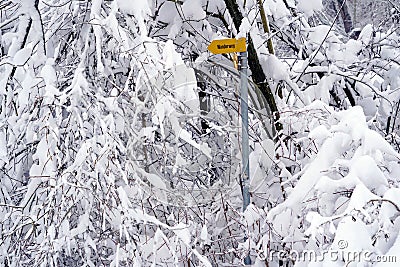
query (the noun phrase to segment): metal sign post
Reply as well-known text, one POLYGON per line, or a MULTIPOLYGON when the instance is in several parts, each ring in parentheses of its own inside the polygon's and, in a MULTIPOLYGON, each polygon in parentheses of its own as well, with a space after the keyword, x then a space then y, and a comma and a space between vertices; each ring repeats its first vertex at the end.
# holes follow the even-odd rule
MULTIPOLYGON (((247 75, 247 52, 241 52, 239 60, 240 82, 240 93, 241 107, 242 129, 242 167, 241 180, 242 184, 243 204, 243 213, 250 203, 250 194, 249 190, 250 186, 249 161, 249 150, 248 117, 248 91, 247 84, 248 86, 247 75)), ((249 255, 247 255, 244 260, 244 265, 251 265, 251 260, 249 255)))
MULTIPOLYGON (((214 54, 233 53, 240 52, 239 66, 240 76, 240 99, 242 123, 242 164, 241 181, 243 200, 243 213, 250 203, 250 191, 249 193, 250 185, 249 162, 249 150, 248 117, 248 96, 247 63, 246 40, 244 37, 239 39, 225 39, 212 41, 208 48, 208 50, 214 54)), ((247 255, 244 260, 244 265, 251 265, 250 255, 247 255)), ((245 241, 247 238, 246 233, 245 235, 245 241)))
POLYGON ((245 211, 247 207, 250 203, 250 197, 249 188, 250 184, 249 165, 249 146, 248 123, 248 91, 247 84, 248 86, 247 75, 247 52, 240 52, 240 61, 239 65, 240 75, 240 91, 241 107, 242 129, 242 175, 241 179, 242 183, 243 205, 243 211, 245 211))

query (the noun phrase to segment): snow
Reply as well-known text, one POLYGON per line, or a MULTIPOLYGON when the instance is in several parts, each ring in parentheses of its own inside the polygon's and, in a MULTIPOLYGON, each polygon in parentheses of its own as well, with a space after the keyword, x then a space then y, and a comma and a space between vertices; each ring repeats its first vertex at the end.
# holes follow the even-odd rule
POLYGON ((50 58, 46 60, 46 65, 44 65, 41 71, 41 75, 43 78, 47 86, 48 85, 54 84, 57 82, 57 78, 56 71, 54 68, 54 59, 50 58))
POLYGON ((146 175, 146 179, 154 186, 157 188, 165 190, 167 189, 167 187, 163 179, 156 174, 148 173, 146 175))
POLYGON ((371 244, 371 241, 368 236, 369 236, 368 230, 366 225, 360 220, 353 220, 351 216, 348 216, 341 220, 341 221, 338 225, 335 238, 333 242, 332 249, 337 249, 345 252, 360 251, 368 251, 372 252, 376 250, 374 248, 371 244))
POLYGON ((286 201, 282 203, 271 209, 268 215, 268 219, 271 220, 278 214, 284 211, 288 208, 292 209, 296 209, 301 202, 304 201, 308 194, 318 181, 321 172, 328 168, 334 161, 342 152, 342 134, 336 133, 338 134, 333 134, 332 138, 327 139, 321 147, 317 156, 309 166, 301 177, 296 185, 295 190, 291 193, 286 201))
POLYGON ((337 113, 337 117, 340 121, 338 124, 331 127, 331 132, 343 132, 348 133, 351 139, 356 141, 362 139, 365 135, 365 133, 370 133, 367 130, 367 125, 363 111, 361 107, 357 106, 347 110, 341 111, 337 113), (349 127, 350 125, 355 127, 349 127))
POLYGON ((171 39, 175 39, 178 34, 179 34, 183 24, 181 21, 176 21, 178 22, 174 22, 172 26, 170 27, 170 31, 168 35, 168 38, 171 39))
MULTIPOLYGON (((317 141, 318 153, 309 164, 293 189, 286 192, 290 193, 284 202, 272 208, 267 214, 268 221, 272 222, 275 228, 285 226, 282 222, 282 214, 289 213, 296 215, 299 209, 299 205, 307 205, 307 199, 315 196, 318 200, 318 213, 311 209, 307 214, 306 219, 310 224, 304 233, 312 240, 318 240, 321 233, 325 233, 326 225, 330 225, 330 235, 335 237, 330 249, 337 249, 338 241, 345 240, 349 246, 343 251, 377 251, 370 244, 369 233, 370 229, 363 222, 374 223, 374 216, 370 211, 369 207, 377 202, 383 201, 381 216, 387 218, 393 214, 394 210, 392 205, 383 200, 390 197, 394 194, 387 194, 390 190, 387 173, 377 163, 384 164, 385 159, 398 160, 397 154, 389 144, 377 133, 369 128, 361 107, 354 107, 347 110, 335 112, 329 110, 331 117, 330 121, 333 125, 329 127, 319 123, 308 127, 313 127, 308 135, 310 139, 317 141), (357 144, 350 160, 341 159, 346 148, 357 144), (352 190, 352 196, 348 199, 334 194, 344 190, 352 190), (341 176, 334 173, 341 168, 348 169, 347 175, 341 176), (362 214, 363 221, 357 215, 353 222, 354 214, 362 214), (332 225, 337 219, 339 223, 338 226, 332 225), (360 243, 360 237, 364 240, 360 243)), ((317 101, 305 109, 313 107, 322 110, 326 108, 317 101)), ((389 227, 389 221, 383 219, 385 227, 389 227)), ((388 250, 388 245, 380 245, 388 250)), ((393 199, 394 203, 398 202, 397 198, 393 199)), ((281 232, 286 234, 287 230, 281 232)))
POLYGON ((200 144, 193 140, 190 133, 184 129, 180 129, 179 132, 179 138, 180 138, 194 147, 204 153, 207 157, 211 159, 212 158, 211 154, 211 150, 209 146, 205 143, 200 144))
POLYGON ((46 85, 45 88, 45 92, 44 96, 48 97, 50 102, 54 99, 55 96, 59 96, 61 94, 60 93, 56 86, 57 86, 56 81, 57 83, 57 76, 56 71, 54 67, 54 59, 50 58, 48 59, 47 59, 46 63, 41 70, 40 74, 44 81, 46 85))
MULTIPOLYGON (((54 262, 66 265, 109 266, 173 266, 188 262, 194 266, 242 265, 248 250, 258 266, 280 264, 266 258, 272 250, 312 250, 318 253, 333 249, 371 251, 379 255, 398 255, 400 223, 400 173, 398 100, 400 96, 399 36, 384 9, 373 9, 383 24, 365 25, 357 41, 340 32, 341 17, 333 28, 320 0, 262 0, 274 35, 264 34, 256 0, 238 1, 239 10, 244 16, 237 30, 223 1, 191 0, 173 1, 112 1, 94 0, 83 6, 78 0, 62 6, 56 0, 40 1, 38 11, 34 1, 15 0, 3 10, 0 20, 0 165, 1 169, 0 208, 2 239, 0 246, 0 266, 17 262, 45 266, 54 262), (250 189, 251 203, 244 212, 240 185, 241 161, 240 120, 238 96, 239 78, 230 61, 223 56, 210 56, 206 46, 215 38, 238 38, 250 33, 278 111, 282 128, 277 136, 269 136, 274 118, 269 105, 253 85, 249 86, 250 189), (209 110, 200 110, 198 75, 201 70, 209 97, 207 101, 209 110), (270 56, 266 44, 267 38, 272 38, 276 54, 270 56), (352 108, 344 90, 347 85, 357 104, 352 108)), ((294 266, 357 266, 344 257, 337 261, 295 262, 294 266)), ((359 266, 387 266, 382 263, 359 262, 359 266)), ((365 11, 365 2, 356 7, 365 11)), ((280 265, 293 264, 283 260, 280 265)))
POLYGON ((152 122, 157 125, 160 125, 160 129, 162 137, 165 138, 164 123, 165 118, 166 118, 171 114, 174 112, 174 108, 172 107, 171 102, 167 99, 169 98, 162 97, 159 101, 155 106, 155 113, 152 118, 152 122))
POLYGON ((271 167, 273 163, 274 154, 275 146, 273 141, 269 139, 265 139, 260 143, 255 143, 254 150, 250 153, 249 157, 250 179, 251 179, 250 184, 250 189, 255 189, 262 184, 265 178, 266 174, 271 167))
POLYGON ((269 78, 270 78, 276 81, 281 81, 281 80, 285 81, 289 79, 287 66, 282 62, 274 55, 269 54, 265 57, 264 68, 264 69, 269 78))
POLYGON ((207 241, 208 239, 208 235, 207 226, 204 224, 201 230, 200 238, 204 241, 207 241))
POLYGON ((165 44, 163 51, 163 59, 165 63, 165 68, 168 69, 178 65, 183 65, 184 63, 180 55, 176 52, 175 47, 175 46, 172 41, 173 40, 168 40, 165 44))
POLYGON ((313 15, 315 11, 321 11, 323 8, 322 0, 299 0, 297 6, 297 7, 299 11, 304 13, 306 17, 309 17, 313 15))
POLYGON ((121 0, 117 0, 117 3, 120 10, 124 13, 129 14, 134 16, 134 17, 137 21, 141 36, 144 40, 147 35, 147 31, 145 23, 145 17, 151 15, 151 7, 148 0, 133 0, 129 1, 121 0))
POLYGON ((91 144, 88 142, 86 142, 82 144, 75 156, 74 162, 73 163, 69 169, 71 171, 77 168, 82 168, 83 163, 86 161, 91 149, 91 144))
POLYGON ((330 27, 326 25, 319 25, 317 26, 304 29, 304 32, 308 34, 309 40, 310 43, 316 48, 323 42, 326 36, 328 36, 327 39, 327 40, 334 39, 334 34, 330 31, 330 27))
POLYGON ((309 236, 314 239, 319 231, 319 227, 321 227, 326 221, 326 219, 322 217, 319 213, 315 212, 310 212, 306 215, 306 219, 310 224, 309 228, 306 230, 304 234, 307 236, 309 236))
POLYGON ((361 42, 359 40, 355 40, 351 39, 345 44, 345 51, 343 54, 343 58, 344 56, 345 63, 350 64, 358 60, 358 55, 361 51, 363 47, 361 42))
POLYGON ((364 114, 366 115, 367 119, 368 120, 374 117, 378 111, 378 105, 377 101, 372 98, 374 97, 366 97, 360 100, 359 99, 359 104, 363 109, 364 114))
POLYGON ((33 160, 37 162, 39 164, 33 164, 29 172, 30 176, 37 177, 39 178, 43 177, 43 180, 47 180, 46 176, 53 177, 54 177, 56 173, 56 169, 55 164, 52 160, 48 160, 48 153, 51 153, 51 147, 54 145, 50 143, 44 138, 42 138, 38 144, 36 153, 32 156, 33 160))
POLYGON ((351 198, 349 203, 345 212, 345 214, 351 214, 352 210, 360 211, 365 217, 367 221, 371 222, 371 218, 368 214, 364 209, 364 208, 370 200, 380 200, 379 196, 376 195, 372 193, 371 192, 364 184, 360 183, 354 188, 352 198, 351 198))
POLYGON ((176 101, 177 100, 184 104, 184 106, 189 108, 193 113, 198 113, 200 106, 198 94, 195 90, 197 89, 197 81, 194 70, 195 69, 186 67, 183 63, 182 65, 177 65, 173 67, 174 86, 173 90, 176 101))
MULTIPOLYGON (((391 188, 387 190, 382 198, 382 207, 380 211, 379 212, 381 217, 383 221, 383 226, 384 224, 385 228, 389 228, 389 229, 393 227, 393 222, 388 218, 391 218, 398 212, 397 207, 400 207, 400 189, 398 188, 391 188)), ((385 245, 389 243, 385 242, 385 245)), ((386 246, 386 252, 388 249, 386 246)))
POLYGON ((325 125, 319 125, 311 131, 310 132, 308 135, 309 138, 315 140, 319 142, 323 142, 326 138, 331 137, 332 137, 332 133, 327 129, 325 125))
POLYGON ((263 212, 253 205, 251 203, 246 209, 243 214, 245 222, 246 222, 247 226, 253 226, 261 217, 261 215, 263 212))
POLYGON ((389 156, 393 156, 393 157, 398 159, 400 158, 400 154, 396 152, 390 144, 386 142, 384 138, 376 132, 371 130, 370 131, 365 131, 362 145, 362 149, 364 153, 368 153, 373 155, 378 150, 382 152, 387 154, 389 156))
POLYGON ((366 25, 365 25, 363 29, 362 29, 358 38, 364 45, 369 43, 371 40, 373 35, 374 29, 373 31, 373 26, 372 24, 368 24, 366 25))
POLYGON ((358 158, 354 159, 351 165, 350 170, 350 174, 353 174, 358 177, 361 181, 369 190, 377 192, 379 194, 383 194, 388 188, 388 183, 386 178, 382 172, 376 164, 374 159, 367 155, 365 155, 358 158))
POLYGON ((273 15, 279 21, 286 17, 290 15, 290 12, 286 7, 283 1, 266 0, 263 4, 264 8, 265 11, 267 15, 271 16, 273 15))
POLYGON ((171 228, 174 232, 186 245, 190 245, 191 239, 191 234, 189 228, 189 226, 183 223, 180 223, 175 226, 171 228))
POLYGON ((125 191, 122 187, 117 188, 118 194, 122 208, 126 209, 127 210, 132 206, 127 195, 125 191))
POLYGON ((7 161, 7 157, 6 157, 8 153, 7 152, 7 142, 6 135, 4 131, 0 131, 0 159, 4 162, 0 164, 0 165, 6 162, 7 161))
POLYGON ((237 39, 242 38, 246 38, 248 33, 250 32, 251 28, 251 24, 248 18, 243 18, 243 19, 239 28, 239 32, 237 36, 236 37, 237 39))
POLYGON ((185 0, 182 6, 182 11, 186 19, 201 20, 205 18, 206 16, 206 14, 201 5, 202 1, 196 0, 185 0))
POLYGON ((377 255, 382 256, 382 261, 376 263, 378 264, 374 265, 377 267, 391 267, 395 265, 398 260, 400 248, 400 236, 398 235, 396 240, 394 244, 388 251, 388 252, 383 255, 379 254, 377 255))
POLYGON ((15 53, 14 57, 13 55, 13 59, 11 62, 12 64, 20 66, 25 64, 29 59, 31 56, 32 52, 32 48, 28 47, 24 47, 26 48, 21 49, 15 53))

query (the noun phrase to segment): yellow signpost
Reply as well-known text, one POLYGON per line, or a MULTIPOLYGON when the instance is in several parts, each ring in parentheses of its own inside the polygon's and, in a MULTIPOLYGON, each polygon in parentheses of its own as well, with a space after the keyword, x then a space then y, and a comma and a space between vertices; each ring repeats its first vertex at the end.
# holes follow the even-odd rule
POLYGON ((208 49, 211 53, 216 54, 232 53, 239 52, 246 52, 246 38, 243 38, 245 37, 237 39, 233 38, 229 39, 225 39, 213 40, 208 47, 208 49))
MULTIPOLYGON (((214 54, 240 53, 238 63, 238 69, 240 72, 240 98, 242 125, 242 166, 241 181, 243 201, 243 213, 250 203, 250 184, 249 161, 249 151, 248 118, 248 91, 247 86, 248 82, 247 77, 247 59, 246 38, 241 38, 237 39, 231 38, 233 39, 221 39, 212 41, 208 47, 209 51, 214 54)), ((251 265, 251 260, 248 254, 244 260, 245 265, 251 265)))
MULTIPOLYGON (((242 169, 241 180, 243 199, 243 211, 245 211, 250 202, 250 194, 249 189, 250 185, 249 162, 249 146, 248 123, 248 91, 247 86, 248 82, 247 77, 247 59, 246 38, 240 38, 238 39, 232 38, 230 39, 223 39, 213 40, 208 47, 209 51, 214 54, 222 54, 233 53, 236 55, 239 51, 238 64, 238 69, 240 72, 240 98, 242 125, 242 169)), ((250 258, 246 256, 245 262, 250 262, 250 258)))

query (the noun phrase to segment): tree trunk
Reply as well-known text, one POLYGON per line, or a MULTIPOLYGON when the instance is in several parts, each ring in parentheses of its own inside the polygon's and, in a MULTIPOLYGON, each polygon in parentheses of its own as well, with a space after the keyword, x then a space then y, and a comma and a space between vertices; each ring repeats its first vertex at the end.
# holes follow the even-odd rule
MULTIPOLYGON (((275 127, 277 131, 282 129, 281 123, 277 122, 279 119, 279 115, 277 107, 274 96, 269 85, 267 81, 261 65, 259 61, 258 56, 250 35, 249 35, 247 39, 248 43, 247 52, 248 50, 248 60, 250 69, 252 74, 252 78, 255 83, 259 88, 266 99, 270 109, 273 115, 274 115, 275 127)), ((237 0, 224 0, 225 4, 234 23, 236 29, 238 30, 240 26, 243 19, 243 16, 236 1, 237 0)))
MULTIPOLYGON (((266 17, 265 11, 263 5, 263 1, 261 0, 257 0, 260 12, 260 15, 262 20, 263 28, 265 33, 270 34, 270 30, 267 15, 266 17)), ((275 54, 273 46, 272 40, 268 35, 267 46, 270 54, 275 54)))
POLYGON ((341 10, 340 11, 344 26, 345 32, 348 33, 353 29, 353 25, 352 18, 349 11, 346 1, 347 0, 337 0, 340 9, 341 6, 341 10))

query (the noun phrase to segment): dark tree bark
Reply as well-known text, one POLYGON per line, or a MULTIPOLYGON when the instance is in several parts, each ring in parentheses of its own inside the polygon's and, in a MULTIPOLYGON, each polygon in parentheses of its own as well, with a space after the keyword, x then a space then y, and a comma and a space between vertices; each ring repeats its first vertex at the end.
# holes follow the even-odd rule
MULTIPOLYGON (((282 125, 278 122, 279 118, 279 115, 277 107, 274 96, 270 87, 267 81, 261 65, 259 61, 257 53, 250 35, 247 39, 248 43, 247 51, 248 53, 248 60, 252 78, 255 83, 259 88, 266 99, 268 104, 269 108, 274 116, 275 126, 276 130, 278 131, 282 129, 282 125)), ((236 29, 238 30, 240 26, 243 19, 243 16, 236 1, 237 0, 224 0, 225 4, 234 23, 236 29)))
POLYGON ((345 32, 348 33, 353 29, 353 25, 352 18, 349 11, 346 1, 347 0, 337 0, 340 9, 341 6, 341 10, 340 11, 344 26, 345 32))
MULTIPOLYGON (((207 116, 210 111, 210 100, 209 96, 206 92, 206 85, 204 81, 199 81, 198 80, 197 85, 200 89, 199 93, 200 108, 202 117, 203 116, 207 116)), ((201 124, 202 134, 206 134, 208 131, 210 127, 207 121, 207 120, 202 118, 201 120, 201 124)))

